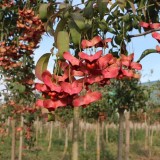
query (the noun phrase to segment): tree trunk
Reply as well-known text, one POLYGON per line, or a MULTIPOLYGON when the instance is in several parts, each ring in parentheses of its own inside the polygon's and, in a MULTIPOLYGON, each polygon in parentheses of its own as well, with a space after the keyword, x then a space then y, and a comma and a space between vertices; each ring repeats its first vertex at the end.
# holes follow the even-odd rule
POLYGON ((74 110, 73 124, 73 128, 72 143, 72 160, 78 160, 79 159, 78 156, 79 158, 78 153, 78 142, 79 128, 79 108, 77 107, 75 107, 74 110))
POLYGON ((84 144, 83 148, 84 146, 84 151, 86 151, 87 147, 87 132, 86 121, 84 121, 84 144))
POLYGON ((8 117, 7 122, 7 131, 6 129, 7 136, 9 136, 10 130, 10 124, 11 122, 10 117, 8 117))
POLYGON ((36 126, 36 147, 38 144, 38 138, 39 126, 39 117, 37 115, 36 126))
POLYGON ((52 140, 53 130, 53 121, 51 121, 50 124, 50 130, 49 139, 49 143, 47 151, 50 152, 52 144, 52 140))
POLYGON ((126 112, 125 117, 125 122, 126 126, 125 124, 126 129, 125 127, 126 131, 126 140, 125 153, 125 160, 129 160, 129 156, 130 144, 130 120, 129 122, 130 113, 128 112, 126 112))
POLYGON ((108 140, 108 125, 107 123, 105 128, 106 130, 106 143, 107 145, 109 141, 108 140))
POLYGON ((122 155, 123 151, 123 125, 124 115, 124 111, 120 111, 119 114, 119 124, 118 139, 118 153, 117 160, 122 160, 122 159, 123 153, 122 155))
POLYGON ((12 123, 11 121, 12 125, 12 141, 11 154, 11 160, 15 160, 15 154, 16 140, 16 130, 15 129, 16 123, 15 119, 12 119, 12 123))
POLYGON ((65 143, 64 148, 63 155, 61 160, 63 160, 65 157, 67 152, 68 146, 68 142, 69 136, 68 138, 69 132, 68 128, 69 127, 65 126, 65 143))
POLYGON ((148 141, 149 133, 149 129, 147 123, 146 116, 146 112, 145 115, 145 146, 144 147, 146 151, 148 148, 148 141))
POLYGON ((95 160, 100 160, 100 122, 101 121, 97 120, 97 130, 96 134, 97 140, 96 138, 97 147, 96 151, 97 155, 97 159, 95 160))
POLYGON ((22 160, 22 153, 23 139, 23 129, 24 119, 22 115, 21 116, 21 125, 22 131, 21 129, 20 134, 19 147, 19 155, 18 160, 22 160))
POLYGON ((58 130, 58 138, 61 139, 62 137, 61 124, 59 121, 58 130))

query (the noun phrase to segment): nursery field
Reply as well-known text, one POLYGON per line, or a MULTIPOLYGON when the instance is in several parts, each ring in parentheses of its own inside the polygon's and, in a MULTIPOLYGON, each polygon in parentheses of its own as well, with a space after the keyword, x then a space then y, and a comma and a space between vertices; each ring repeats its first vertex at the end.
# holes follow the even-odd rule
MULTIPOLYGON (((34 138, 34 145, 28 148, 24 140, 23 144, 22 159, 23 160, 71 160, 71 154, 72 146, 71 148, 72 140, 72 135, 71 131, 72 127, 68 125, 68 134, 66 135, 65 127, 61 124, 57 123, 53 123, 52 137, 50 140, 50 123, 40 126, 38 133, 37 142, 34 138), (67 139, 68 137, 66 149, 64 153, 66 137, 67 139), (51 139, 51 145, 49 151, 48 149, 50 142, 51 139)), ((149 126, 147 134, 146 133, 146 129, 144 124, 137 124, 139 123, 133 125, 134 128, 131 128, 130 133, 130 147, 129 160, 159 160, 160 154, 160 126, 156 125, 157 126, 149 126)), ((85 130, 82 122, 81 124, 79 135, 79 160, 96 160, 97 150, 97 142, 96 125, 87 123, 85 130)), ((107 130, 102 128, 101 127, 100 146, 100 155, 101 160, 117 160, 117 153, 118 130, 117 126, 112 124, 113 125, 107 125, 107 130)), ((10 134, 6 136, 1 136, 0 155, 0 159, 10 160, 11 154, 10 156, 11 150, 11 138, 10 134)), ((17 132, 16 137, 16 159, 18 159, 19 139, 19 132, 17 132)), ((123 157, 125 160, 125 141, 122 146, 123 148, 123 157)), ((124 135, 125 138, 125 132, 124 135)), ((36 134, 35 137, 36 139, 36 134)))

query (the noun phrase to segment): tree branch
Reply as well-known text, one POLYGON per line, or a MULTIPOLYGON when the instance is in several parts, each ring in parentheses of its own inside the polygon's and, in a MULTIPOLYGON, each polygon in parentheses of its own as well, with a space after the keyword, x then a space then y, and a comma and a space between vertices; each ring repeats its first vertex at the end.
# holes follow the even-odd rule
POLYGON ((160 28, 156 28, 158 29, 153 29, 140 34, 130 35, 129 34, 129 38, 138 37, 146 35, 156 31, 160 31, 160 28))

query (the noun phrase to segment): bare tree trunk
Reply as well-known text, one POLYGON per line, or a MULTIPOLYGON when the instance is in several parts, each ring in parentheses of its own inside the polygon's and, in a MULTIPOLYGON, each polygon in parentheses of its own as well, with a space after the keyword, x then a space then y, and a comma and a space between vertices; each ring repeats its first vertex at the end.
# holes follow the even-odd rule
POLYGON ((148 141, 149 133, 149 129, 147 123, 146 116, 146 112, 145 115, 145 146, 144 147, 146 151, 148 148, 148 141))
POLYGON ((10 117, 8 117, 7 122, 7 130, 6 131, 8 137, 9 135, 10 128, 10 124, 11 122, 10 117))
POLYGON ((96 139, 97 144, 97 148, 96 151, 97 155, 97 159, 95 160, 100 160, 100 122, 101 121, 97 120, 97 133, 96 131, 97 135, 96 133, 97 141, 96 139))
POLYGON ((41 120, 39 123, 40 136, 42 137, 43 131, 43 124, 41 120))
POLYGON ((49 139, 49 143, 47 151, 50 152, 52 146, 52 142, 53 128, 53 121, 51 121, 50 124, 50 130, 49 139))
POLYGON ((105 128, 106 130, 106 143, 107 145, 109 141, 108 140, 108 125, 107 123, 105 128))
POLYGON ((39 117, 37 115, 36 126, 36 147, 38 144, 38 138, 39 126, 39 117))
POLYGON ((87 132, 86 121, 84 121, 84 143, 83 148, 84 146, 84 151, 86 151, 87 147, 87 132))
POLYGON ((123 125, 124 115, 124 111, 120 111, 119 114, 119 130, 118 137, 119 135, 118 142, 118 153, 117 160, 122 160, 123 153, 122 155, 123 151, 123 125))
POLYGON ((129 160, 129 156, 130 144, 130 120, 129 122, 130 113, 128 112, 126 112, 125 117, 125 122, 126 126, 125 124, 126 128, 125 127, 126 131, 126 140, 125 153, 125 160, 129 160))
POLYGON ((49 141, 50 129, 50 124, 51 123, 47 122, 46 127, 47 132, 46 137, 46 141, 49 141))
POLYGON ((77 107, 75 107, 74 110, 73 124, 73 128, 72 143, 72 160, 78 160, 79 159, 78 156, 79 158, 78 151, 78 142, 79 128, 79 108, 77 107))
POLYGON ((22 153, 23 139, 23 129, 24 119, 22 115, 21 116, 21 125, 22 131, 21 129, 20 134, 19 147, 19 155, 18 160, 22 160, 22 153))
POLYGON ((65 126, 65 144, 63 153, 62 160, 65 158, 67 152, 68 146, 68 142, 69 136, 68 138, 69 132, 68 128, 69 127, 65 126))
POLYGON ((15 160, 15 155, 16 141, 16 133, 15 126, 16 128, 16 123, 15 119, 12 119, 12 123, 11 121, 12 127, 12 141, 11 154, 11 160, 15 160))
POLYGON ((150 130, 151 129, 150 133, 151 131, 150 136, 150 145, 152 148, 153 144, 153 138, 154 130, 152 126, 151 126, 150 130))
POLYGON ((61 125, 59 121, 58 130, 58 138, 61 139, 62 135, 61 129, 61 125))

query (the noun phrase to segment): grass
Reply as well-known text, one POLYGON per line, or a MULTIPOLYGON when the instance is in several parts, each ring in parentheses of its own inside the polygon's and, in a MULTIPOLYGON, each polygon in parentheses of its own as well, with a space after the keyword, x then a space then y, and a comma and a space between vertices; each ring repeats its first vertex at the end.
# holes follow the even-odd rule
MULTIPOLYGON (((29 149, 24 149, 23 152, 23 160, 62 160, 62 157, 64 148, 64 144, 65 134, 63 129, 61 137, 59 137, 57 128, 54 128, 53 134, 52 147, 50 152, 47 152, 48 142, 46 139, 46 134, 45 130, 44 132, 41 136, 39 135, 38 145, 36 147, 32 147, 29 151, 29 149)), ((149 150, 144 150, 144 140, 145 132, 141 130, 137 130, 135 136, 134 141, 131 142, 130 149, 130 160, 159 160, 160 154, 160 135, 158 134, 154 134, 153 139, 153 145, 150 149, 150 153, 149 150), (149 157, 150 154, 150 159, 149 157)), ((83 134, 81 134, 79 141, 79 160, 96 160, 96 142, 95 131, 88 131, 87 134, 87 149, 88 150, 84 151, 83 146, 83 134)), ((109 143, 104 145, 102 149, 101 150, 101 160, 116 160, 117 152, 117 130, 115 129, 109 129, 109 143)), ((2 138, 1 136, 0 147, 0 159, 5 160, 10 160, 11 146, 11 138, 10 136, 2 138)), ((67 153, 63 160, 71 160, 71 146, 72 148, 71 136, 69 139, 69 144, 67 153)), ((16 150, 16 154, 18 157, 18 136, 17 139, 16 150)))

